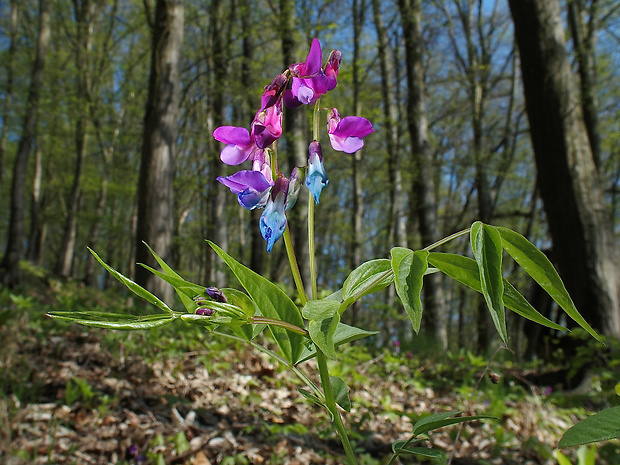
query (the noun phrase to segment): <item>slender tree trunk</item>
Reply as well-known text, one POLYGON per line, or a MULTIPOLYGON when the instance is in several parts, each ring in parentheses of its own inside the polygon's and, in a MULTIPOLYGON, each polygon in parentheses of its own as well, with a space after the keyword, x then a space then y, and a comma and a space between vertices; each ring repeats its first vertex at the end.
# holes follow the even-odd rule
POLYGON ((3 283, 11 288, 19 284, 19 261, 22 255, 24 232, 24 204, 26 171, 33 141, 36 135, 40 94, 42 85, 46 54, 50 39, 50 0, 39 0, 39 34, 35 59, 32 70, 30 86, 22 130, 22 135, 19 143, 14 165, 11 192, 10 216, 7 246, 0 268, 3 283))
POLYGON ((74 11, 77 30, 76 39, 76 66, 78 70, 77 83, 77 103, 78 107, 75 131, 76 153, 73 182, 68 202, 68 207, 62 244, 55 268, 55 273, 62 277, 70 277, 73 273, 72 267, 75 253, 77 238, 77 219, 81 193, 80 186, 85 154, 87 147, 88 113, 90 86, 89 58, 92 42, 94 4, 87 0, 74 0, 74 11))
POLYGON ((537 179, 546 213, 558 269, 578 309, 592 326, 608 335, 620 337, 620 275, 617 240, 611 227, 602 190, 582 113, 577 85, 568 60, 558 0, 509 0, 520 55, 522 76, 531 137, 537 168, 537 179))
MULTIPOLYGON (((286 140, 286 158, 288 162, 288 176, 295 166, 306 166, 308 162, 307 124, 305 115, 306 107, 295 110, 284 111, 284 136, 286 140)), ((287 212, 289 229, 290 227, 295 252, 305 289, 309 296, 311 295, 311 281, 309 271, 308 236, 306 223, 308 208, 308 196, 301 193, 294 208, 287 212)), ((280 0, 280 28, 283 64, 285 70, 291 63, 303 61, 299 56, 300 49, 308 50, 309 43, 300 48, 296 39, 295 14, 295 2, 291 0, 280 0)), ((278 159, 283 160, 283 155, 280 151, 278 159)))
POLYGON ((33 177, 33 185, 31 199, 30 230, 27 253, 28 260, 35 264, 39 264, 41 259, 41 240, 43 228, 40 221, 41 194, 42 172, 42 156, 40 147, 37 146, 35 153, 35 167, 33 177))
POLYGON ((590 9, 587 13, 590 19, 586 24, 584 17, 587 8, 584 0, 568 0, 568 18, 574 50, 578 66, 580 80, 581 104, 584 119, 595 165, 599 167, 601 154, 598 113, 599 107, 596 90, 597 76, 595 54, 596 38, 598 30, 597 0, 590 1, 590 9))
POLYGON ((10 43, 6 61, 4 65, 6 69, 6 85, 4 93, 4 107, 2 119, 2 130, 0 136, 0 192, 2 191, 6 154, 7 129, 9 126, 9 119, 11 103, 13 94, 14 76, 14 64, 15 60, 17 36, 19 20, 21 15, 20 2, 16 0, 11 0, 9 37, 10 43))
MULTIPOLYGON (((228 82, 228 59, 225 48, 226 44, 223 30, 225 22, 223 10, 224 4, 219 0, 213 0, 211 7, 211 34, 214 96, 213 101, 213 127, 216 128, 222 125, 224 121, 224 99, 228 82)), ((209 205, 211 211, 209 227, 209 236, 218 246, 228 251, 228 220, 226 216, 226 208, 228 193, 221 185, 214 189, 214 194, 210 196, 209 205)), ((226 283, 225 265, 212 250, 211 265, 212 263, 210 282, 217 287, 224 287, 226 283)), ((212 168, 215 177, 226 175, 224 164, 219 160, 219 150, 213 150, 212 168)))
POLYGON ((387 162, 388 176, 389 205, 387 219, 387 247, 400 246, 407 246, 403 233, 404 228, 398 224, 403 221, 404 216, 403 209, 403 201, 402 180, 399 156, 399 111, 397 103, 394 81, 394 63, 388 53, 390 49, 386 29, 383 22, 380 6, 380 0, 372 0, 374 21, 377 34, 377 44, 380 66, 382 99, 388 158, 387 162))
MULTIPOLYGON (((182 0, 157 0, 152 33, 151 65, 148 96, 145 114, 142 153, 138 189, 138 208, 136 250, 136 259, 140 262, 156 268, 156 262, 142 242, 146 242, 161 257, 167 261, 172 257, 173 237, 173 197, 174 155, 177 127, 176 121, 179 103, 180 73, 180 57, 183 39, 184 7, 182 0)), ((138 267, 135 274, 137 282, 168 302, 172 301, 172 288, 167 284, 142 267, 138 267)))
MULTIPOLYGON (((399 4, 405 41, 408 95, 407 100, 407 121, 411 140, 412 152, 416 170, 412 195, 419 224, 422 244, 428 245, 436 241, 439 236, 437 228, 437 207, 433 161, 428 138, 428 130, 423 62, 423 43, 421 19, 421 0, 399 0, 399 4)), ((447 318, 445 314, 443 291, 439 274, 434 274, 426 278, 424 296, 425 308, 428 313, 425 320, 428 329, 433 332, 437 343, 443 349, 447 348, 447 318)))
MULTIPOLYGON (((242 0, 240 6, 241 10, 242 28, 245 32, 243 38, 243 57, 241 69, 241 79, 245 89, 250 89, 252 85, 253 81, 251 66, 253 61, 254 49, 253 35, 249 32, 253 29, 252 10, 251 2, 247 0, 242 0)), ((257 273, 262 275, 265 269, 264 265, 265 255, 265 243, 263 239, 258 226, 261 214, 261 210, 252 210, 249 215, 250 219, 250 225, 249 229, 250 239, 250 268, 257 273)), ((244 119, 250 121, 253 117, 254 113, 257 109, 258 101, 252 93, 246 91, 246 99, 244 103, 244 119)))

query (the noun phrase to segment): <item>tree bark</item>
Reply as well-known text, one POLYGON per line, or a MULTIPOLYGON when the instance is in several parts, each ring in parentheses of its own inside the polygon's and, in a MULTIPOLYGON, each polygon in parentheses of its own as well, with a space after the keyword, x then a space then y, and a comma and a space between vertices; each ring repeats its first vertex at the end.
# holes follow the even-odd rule
MULTIPOLYGON (((172 257, 173 237, 173 196, 174 154, 177 125, 176 121, 179 104, 180 72, 180 57, 183 39, 184 7, 182 0, 157 0, 152 32, 151 64, 148 95, 145 113, 142 150, 138 189, 138 210, 136 242, 136 260, 156 268, 156 262, 142 242, 146 242, 161 257, 167 261, 172 257)), ((167 284, 142 267, 137 267, 135 272, 136 282, 168 302, 172 300, 172 288, 167 284)))
POLYGON ((43 75, 45 64, 45 59, 50 39, 50 0, 39 0, 39 34, 35 59, 32 70, 30 88, 25 113, 21 136, 14 164, 11 190, 10 215, 8 237, 5 253, 0 268, 3 283, 9 287, 13 287, 19 284, 19 261, 22 256, 24 233, 24 204, 26 171, 33 141, 36 136, 40 94, 43 81, 43 75))
MULTIPOLYGON (((423 43, 421 19, 421 0, 399 0, 399 5, 405 42, 408 93, 407 100, 407 120, 412 148, 412 154, 415 167, 415 175, 412 193, 414 212, 418 219, 422 244, 429 245, 437 240, 439 236, 437 225, 437 207, 433 161, 428 138, 428 129, 423 61, 423 43)), ((424 292, 425 309, 428 313, 425 319, 426 327, 434 334, 437 344, 443 349, 447 348, 447 319, 445 313, 443 291, 439 274, 426 277, 424 292)))
POLYGON ((585 125, 576 82, 568 60, 558 0, 509 0, 521 62, 521 69, 531 137, 537 169, 537 179, 546 213, 558 269, 578 309, 592 326, 608 335, 620 337, 620 274, 616 239, 612 230, 585 125))

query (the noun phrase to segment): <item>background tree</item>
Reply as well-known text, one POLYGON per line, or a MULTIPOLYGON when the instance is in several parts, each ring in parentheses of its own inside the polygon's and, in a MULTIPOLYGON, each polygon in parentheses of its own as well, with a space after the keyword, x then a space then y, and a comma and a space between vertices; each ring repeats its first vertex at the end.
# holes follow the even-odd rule
MULTIPOLYGON (((147 242, 164 260, 170 260, 172 255, 173 237, 173 197, 174 151, 176 139, 176 121, 179 101, 180 71, 180 57, 183 38, 184 8, 183 0, 157 0, 151 26, 152 32, 151 67, 149 81, 149 90, 145 113, 142 152, 138 190, 136 253, 136 261, 152 266, 156 266, 151 255, 141 241, 147 242)), ((144 268, 138 267, 135 274, 136 282, 157 294, 166 301, 170 301, 172 296, 172 288, 144 268)))
POLYGON ((536 161, 538 185, 544 203, 558 268, 577 307, 593 326, 609 335, 620 337, 620 271, 618 267, 617 242, 611 226, 581 107, 578 89, 569 64, 558 0, 509 0, 510 7, 515 27, 515 34, 520 53, 522 76, 531 137, 536 161))
POLYGON ((24 236, 24 203, 26 180, 26 171, 33 142, 36 136, 40 94, 43 83, 43 75, 47 50, 50 39, 50 12, 51 2, 47 0, 39 0, 39 31, 35 58, 32 68, 30 86, 22 128, 22 133, 14 164, 11 191, 10 216, 7 246, 0 268, 3 283, 11 288, 19 283, 19 261, 22 255, 24 236))

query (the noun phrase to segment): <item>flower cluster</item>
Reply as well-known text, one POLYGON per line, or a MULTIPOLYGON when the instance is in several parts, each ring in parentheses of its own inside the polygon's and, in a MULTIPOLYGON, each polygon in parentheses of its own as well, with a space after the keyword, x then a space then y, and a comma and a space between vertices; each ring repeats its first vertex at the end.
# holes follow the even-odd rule
MULTIPOLYGON (((232 175, 216 179, 237 195, 239 204, 249 210, 264 208, 259 226, 269 252, 288 226, 286 212, 295 204, 304 176, 306 185, 317 204, 321 193, 328 183, 328 177, 324 167, 322 149, 318 140, 313 140, 309 145, 308 166, 294 168, 288 178, 277 169, 277 141, 282 134, 283 107, 294 108, 304 105, 316 104, 315 112, 319 111, 318 103, 322 95, 335 88, 342 56, 340 51, 333 49, 323 67, 321 46, 318 39, 313 39, 307 58, 303 63, 295 63, 282 73, 277 75, 265 89, 261 99, 261 106, 255 115, 249 130, 242 127, 222 126, 213 131, 213 138, 227 145, 221 150, 220 159, 227 165, 239 165, 247 161, 252 161, 252 169, 239 171, 232 175)), ((333 149, 347 153, 353 153, 364 146, 363 138, 374 131, 370 122, 364 118, 355 116, 341 118, 337 108, 328 110, 327 131, 333 149)))

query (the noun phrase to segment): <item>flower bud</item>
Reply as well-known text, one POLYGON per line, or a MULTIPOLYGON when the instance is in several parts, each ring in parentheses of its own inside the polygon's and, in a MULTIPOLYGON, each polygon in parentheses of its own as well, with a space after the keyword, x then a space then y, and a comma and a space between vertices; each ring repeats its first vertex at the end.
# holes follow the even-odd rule
POLYGON ((309 150, 308 173, 305 180, 305 184, 312 194, 316 204, 318 204, 320 195, 322 191, 327 185, 329 180, 323 164, 322 150, 319 141, 314 141, 309 145, 309 150))
POLYGON ((209 297, 217 302, 223 303, 227 303, 227 300, 223 292, 219 289, 215 287, 207 287, 205 292, 209 297))

